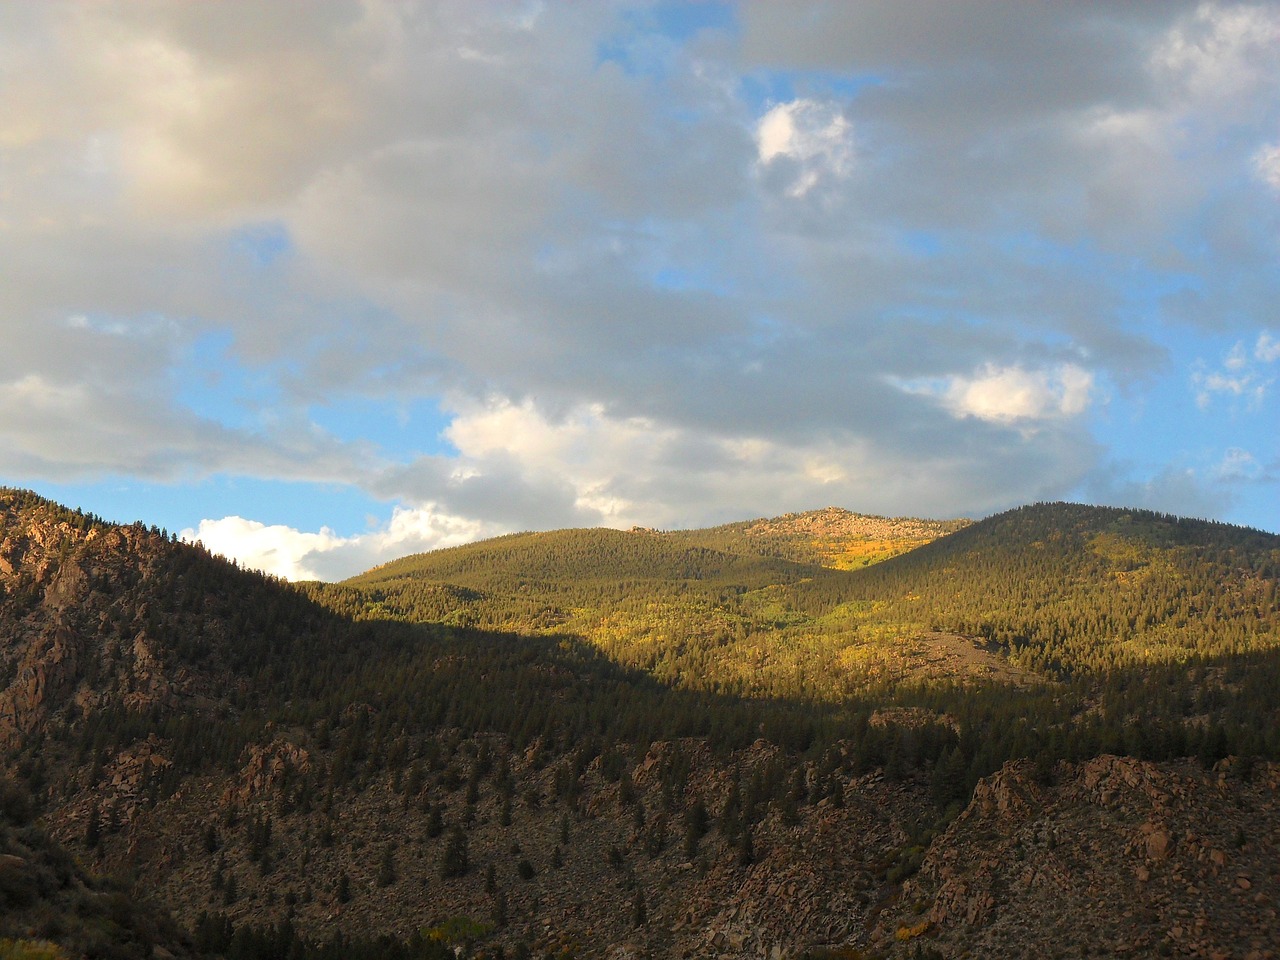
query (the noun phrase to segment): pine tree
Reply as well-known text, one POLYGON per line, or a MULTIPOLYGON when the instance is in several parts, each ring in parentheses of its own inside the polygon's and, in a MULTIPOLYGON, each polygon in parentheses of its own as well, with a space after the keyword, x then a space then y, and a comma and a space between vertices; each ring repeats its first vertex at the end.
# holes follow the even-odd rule
POLYGON ((379 887, 386 887, 396 883, 397 876, 394 855, 394 846, 391 842, 384 847, 383 855, 376 878, 376 882, 379 887))
POLYGON ((737 847, 737 861, 740 866, 748 866, 754 863, 755 857, 751 831, 750 827, 744 827, 741 833, 737 847))
POLYGON ((468 856, 468 843, 466 835, 460 826, 454 825, 448 832, 440 866, 440 874, 443 879, 464 876, 469 867, 468 856))
POLYGON ((100 810, 96 801, 90 810, 86 826, 84 841, 87 848, 91 850, 96 850, 101 842, 101 829, 100 810))
POLYGON ((440 804, 433 804, 428 815, 426 826, 426 833, 428 837, 433 838, 440 836, 444 831, 444 822, 440 804))

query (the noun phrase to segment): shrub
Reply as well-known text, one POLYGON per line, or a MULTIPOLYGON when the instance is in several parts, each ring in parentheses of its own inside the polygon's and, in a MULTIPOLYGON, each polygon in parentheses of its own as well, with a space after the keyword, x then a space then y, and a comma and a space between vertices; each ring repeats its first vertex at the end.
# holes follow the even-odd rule
POLYGON ((395 883, 397 878, 393 845, 388 843, 385 848, 376 879, 378 887, 386 887, 395 883))
POLYGON ((67 960, 66 954, 56 945, 47 941, 16 940, 0 939, 0 960, 67 960))

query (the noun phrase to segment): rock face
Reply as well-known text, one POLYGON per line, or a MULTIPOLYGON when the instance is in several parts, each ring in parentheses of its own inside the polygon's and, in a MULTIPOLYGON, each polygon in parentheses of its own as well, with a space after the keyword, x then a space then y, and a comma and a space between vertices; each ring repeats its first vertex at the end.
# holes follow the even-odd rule
POLYGON ((36 509, 10 517, 0 544, 0 615, 7 628, 0 646, 0 747, 13 747, 53 715, 68 708, 81 713, 114 702, 137 714, 173 699, 177 687, 147 630, 148 610, 142 600, 130 603, 130 590, 149 573, 169 541, 139 526, 108 529, 49 519, 47 510, 36 509))
POLYGON ((1110 956, 1270 957, 1280 936, 1280 795, 1280 766, 1225 760, 1209 772, 1190 762, 1156 764, 1105 755, 1076 766, 1060 766, 1055 785, 1038 784, 1028 763, 1011 763, 979 785, 968 808, 932 846, 917 877, 904 888, 904 899, 923 904, 920 914, 898 911, 889 923, 902 930, 923 919, 937 946, 983 955, 1041 957, 1068 943, 1110 956))
POLYGON ((66 696, 74 682, 78 660, 75 634, 63 624, 57 622, 46 632, 38 632, 12 654, 17 662, 15 679, 0 694, 0 745, 7 747, 15 745, 21 736, 35 730, 44 718, 51 703, 60 703, 66 696))
POLYGON ((288 778, 295 774, 307 774, 311 769, 310 753, 303 748, 283 738, 277 738, 265 746, 251 744, 246 749, 246 761, 238 779, 223 794, 223 806, 246 804, 256 798, 267 797, 286 791, 288 778))
POLYGON ((750 526, 750 532, 757 534, 795 533, 800 532, 819 538, 848 537, 860 537, 877 540, 928 541, 968 525, 968 521, 938 521, 910 518, 891 518, 857 514, 838 507, 828 507, 819 510, 788 514, 776 518, 753 521, 750 526))
MULTIPOLYGON (((713 757, 699 741, 657 742, 626 765, 630 796, 603 775, 598 761, 583 774, 575 798, 556 798, 565 765, 515 753, 507 755, 516 798, 505 824, 499 785, 485 779, 471 802, 447 776, 427 776, 420 793, 407 798, 386 775, 324 808, 297 800, 291 789, 303 771, 324 775, 334 755, 313 753, 283 734, 246 750, 240 770, 223 777, 192 778, 170 797, 154 804, 140 803, 150 765, 163 770, 167 744, 152 740, 107 765, 97 796, 117 811, 100 844, 101 864, 129 863, 147 889, 189 923, 204 911, 226 910, 236 921, 279 922, 289 913, 298 927, 318 935, 386 930, 406 935, 454 916, 489 923, 502 916, 501 942, 530 944, 539 955, 571 950, 575 956, 708 956, 765 960, 798 957, 815 944, 867 945, 872 916, 886 892, 880 875, 906 841, 898 817, 927 811, 927 789, 921 784, 887 782, 880 774, 844 779, 842 798, 803 804, 791 817, 772 807, 753 827, 751 858, 714 823, 691 850, 684 839, 687 813, 698 800, 712 810, 723 809, 735 769, 749 777, 788 759, 762 742, 731 757, 713 757), (447 882, 439 874, 448 832, 432 835, 424 809, 439 805, 446 824, 467 823, 470 870, 447 882), (664 769, 675 755, 691 762, 690 773, 676 793, 664 789, 664 769), (380 861, 390 848, 395 862, 394 881, 379 880, 380 861), (345 874, 351 894, 345 901, 338 891, 345 874), (644 922, 636 921, 636 901, 644 902, 644 922), (231 876, 237 892, 233 900, 225 893, 231 876)), ((83 835, 90 799, 54 811, 58 834, 73 845, 83 835)), ((459 758, 504 750, 500 744, 480 739, 459 744, 459 758)))
MULTIPOLYGON (((969 805, 924 851, 918 873, 902 882, 892 869, 915 849, 903 826, 931 815, 926 785, 888 782, 879 774, 844 779, 842 797, 804 804, 789 817, 773 807, 753 828, 750 858, 715 825, 690 851, 680 840, 693 802, 722 810, 735 771, 750 773, 787 759, 762 743, 729 758, 713 758, 697 740, 655 744, 628 764, 630 799, 594 765, 583 774, 574 799, 555 799, 564 763, 543 764, 536 751, 508 756, 516 801, 506 818, 498 785, 484 780, 470 802, 461 786, 431 775, 412 797, 385 775, 323 809, 297 800, 292 790, 303 770, 323 775, 332 758, 281 734, 246 751, 239 770, 221 779, 190 779, 170 798, 153 805, 137 801, 152 769, 164 770, 166 745, 152 740, 107 766, 103 792, 120 811, 100 853, 106 863, 130 863, 150 890, 190 923, 201 911, 226 910, 238 921, 279 922, 288 912, 300 928, 316 933, 393 930, 405 935, 451 916, 502 922, 500 940, 555 955, 567 949, 579 956, 797 958, 818 950, 910 957, 920 945, 945 956, 1047 957, 1069 944, 1073 955, 1274 958, 1280 896, 1280 765, 1224 761, 1211 771, 1188 762, 1154 764, 1108 756, 1057 770, 1057 783, 1038 782, 1029 763, 1012 763, 981 783, 969 805), (439 876, 447 833, 433 836, 424 811, 438 805, 446 823, 467 823, 471 869, 449 882, 439 876), (695 761, 679 795, 664 795, 663 769, 673 753, 695 761), (396 863, 394 880, 379 879, 379 864, 389 849, 396 863), (345 901, 339 892, 344 875, 353 894, 345 901), (644 904, 644 923, 635 922, 636 902, 644 904), (225 893, 234 876, 236 898, 225 893)), ((53 814, 68 843, 84 832, 85 802, 53 814)), ((459 758, 503 749, 500 743, 462 742, 459 758)))

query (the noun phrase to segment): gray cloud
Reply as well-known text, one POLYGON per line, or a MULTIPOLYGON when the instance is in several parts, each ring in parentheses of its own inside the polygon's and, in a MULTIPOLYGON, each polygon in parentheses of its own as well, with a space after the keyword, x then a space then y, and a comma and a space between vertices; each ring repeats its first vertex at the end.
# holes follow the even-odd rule
POLYGON ((1127 479, 1124 465, 1112 462, 1102 466, 1090 476, 1084 487, 1092 501, 1102 505, 1143 508, 1197 518, 1216 518, 1222 516, 1236 500, 1236 496, 1227 484, 1213 482, 1197 474, 1194 470, 1170 466, 1161 469, 1143 480, 1127 479))

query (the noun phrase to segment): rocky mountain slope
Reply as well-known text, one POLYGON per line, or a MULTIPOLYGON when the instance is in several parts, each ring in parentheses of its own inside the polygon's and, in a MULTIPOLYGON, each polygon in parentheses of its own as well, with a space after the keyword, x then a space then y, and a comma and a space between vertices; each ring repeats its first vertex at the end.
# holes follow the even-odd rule
POLYGON ((0 775, 0 955, 8 960, 68 960, 72 956, 162 958, 192 956, 191 939, 165 911, 154 903, 141 902, 135 892, 93 876, 76 861, 73 853, 53 840, 44 829, 32 822, 36 810, 23 788, 0 775))
MULTIPOLYGON (((0 760, 76 863, 73 886, 116 875, 167 906, 193 936, 148 944, 233 957, 322 954, 305 945, 346 936, 343 956, 426 956, 451 948, 486 956, 1269 956, 1277 937, 1280 724, 1275 721, 1278 537, 1152 516, 1048 505, 981 522, 861 571, 846 572, 768 552, 638 531, 510 537, 430 560, 451 579, 415 578, 415 565, 355 588, 300 590, 224 562, 151 528, 114 526, 18 491, 1 491, 0 512, 0 760), (415 580, 444 614, 420 625, 384 620, 370 604, 420 603, 398 589, 415 580), (454 614, 485 602, 506 628, 478 630, 454 614), (826 696, 830 677, 852 678, 840 698, 826 696)), ((813 514, 758 523, 809 538, 849 516, 813 514)), ((85 951, 64 927, 35 919, 17 933, 85 951)))
POLYGON ((1209 770, 1188 762, 1152 764, 1121 757, 1102 756, 1081 764, 1064 766, 1047 783, 1025 763, 1013 763, 979 784, 967 808, 929 848, 918 875, 906 884, 888 926, 901 941, 925 934, 945 956, 1150 956, 1266 958, 1276 956, 1280 918, 1280 765, 1231 758, 1209 770))

